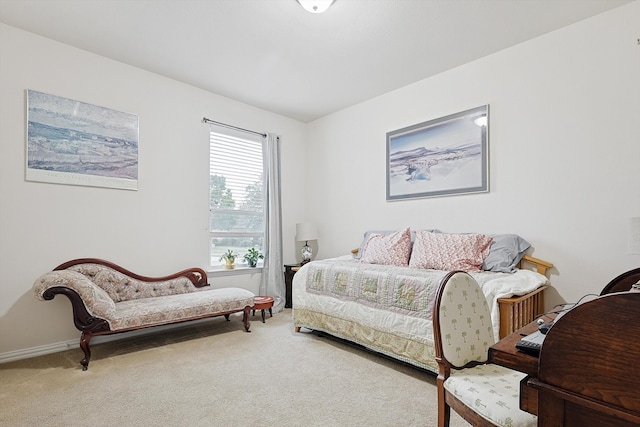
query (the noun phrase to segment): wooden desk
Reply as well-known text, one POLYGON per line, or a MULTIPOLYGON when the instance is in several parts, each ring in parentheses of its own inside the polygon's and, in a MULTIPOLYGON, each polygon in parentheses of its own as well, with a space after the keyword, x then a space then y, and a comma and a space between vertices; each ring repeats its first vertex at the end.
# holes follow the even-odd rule
POLYGON ((635 339, 640 335, 640 292, 620 292, 605 295, 579 305, 568 312, 549 330, 537 363, 537 371, 533 370, 536 360, 529 355, 515 351, 514 346, 519 334, 526 334, 535 330, 536 324, 531 324, 495 344, 489 351, 489 361, 529 374, 521 383, 520 392, 520 408, 538 415, 538 426, 543 427, 581 427, 585 426, 614 427, 640 427, 640 393, 637 388, 640 375, 640 340, 635 339))
MULTIPOLYGON (((534 321, 519 329, 502 339, 489 348, 488 357, 490 363, 496 364, 527 374, 520 384, 520 408, 533 414, 538 414, 538 401, 537 390, 528 385, 529 378, 537 377, 539 357, 516 350, 515 344, 524 336, 534 332, 538 329, 538 323, 534 321)), ((555 315, 544 315, 543 320, 548 322, 555 318, 555 315)))
POLYGON ((610 427, 640 427, 640 393, 638 386, 640 371, 640 292, 620 292, 605 295, 577 306, 563 316, 548 332, 540 356, 537 376, 529 380, 529 386, 537 388, 540 407, 537 424, 541 427, 580 427, 587 426, 610 427))
POLYGON ((538 327, 537 322, 533 322, 505 337, 489 348, 488 358, 491 363, 497 364, 533 376, 537 375, 538 363, 538 357, 530 354, 521 352, 516 349, 515 344, 524 336, 536 331, 538 327))

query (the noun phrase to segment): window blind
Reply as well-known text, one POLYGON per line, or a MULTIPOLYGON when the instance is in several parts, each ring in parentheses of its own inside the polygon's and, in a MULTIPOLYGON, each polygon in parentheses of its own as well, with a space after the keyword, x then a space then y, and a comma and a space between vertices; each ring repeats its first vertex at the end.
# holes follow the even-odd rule
POLYGON ((264 231, 264 193, 263 165, 264 160, 262 141, 259 136, 242 137, 220 132, 210 132, 210 226, 211 248, 211 266, 221 266, 220 256, 229 250, 237 254, 240 262, 249 247, 263 251, 264 231))

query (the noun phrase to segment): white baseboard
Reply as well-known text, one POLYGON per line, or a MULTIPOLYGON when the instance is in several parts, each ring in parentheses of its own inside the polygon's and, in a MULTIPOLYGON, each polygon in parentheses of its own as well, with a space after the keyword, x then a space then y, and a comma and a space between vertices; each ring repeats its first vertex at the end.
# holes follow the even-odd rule
POLYGON ((40 356, 48 354, 67 350, 74 347, 79 348, 79 340, 70 340, 68 341, 55 343, 47 345, 39 346, 13 351, 7 352, 0 354, 0 363, 9 362, 24 359, 40 356))
MULTIPOLYGON (((13 351, 0 353, 0 364, 13 361, 36 357, 67 350, 75 348, 80 349, 79 342, 80 338, 79 335, 77 339, 65 341, 13 351)), ((160 332, 179 327, 183 327, 213 320, 214 318, 206 318, 188 322, 159 326, 111 335, 98 336, 91 339, 91 345, 103 343, 120 339, 160 332)))

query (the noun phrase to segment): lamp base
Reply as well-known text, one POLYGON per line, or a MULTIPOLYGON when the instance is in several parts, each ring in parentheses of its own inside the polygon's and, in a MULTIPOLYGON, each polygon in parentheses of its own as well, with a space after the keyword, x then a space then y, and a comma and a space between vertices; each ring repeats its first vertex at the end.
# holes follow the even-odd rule
POLYGON ((301 265, 303 265, 311 261, 312 255, 312 248, 308 245, 308 241, 305 241, 305 245, 302 248, 301 254, 302 256, 302 260, 301 265))

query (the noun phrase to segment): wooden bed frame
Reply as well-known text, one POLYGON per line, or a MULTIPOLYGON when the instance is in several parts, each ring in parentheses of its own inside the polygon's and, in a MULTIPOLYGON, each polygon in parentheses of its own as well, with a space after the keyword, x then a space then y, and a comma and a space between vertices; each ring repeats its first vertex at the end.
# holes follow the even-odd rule
MULTIPOLYGON (((550 286, 546 285, 524 295, 507 298, 502 298, 498 299, 499 311, 500 319, 499 334, 500 339, 521 328, 533 321, 536 317, 544 312, 544 290, 550 286)), ((546 261, 527 255, 525 255, 520 263, 520 268, 524 268, 530 265, 537 273, 547 276, 547 271, 554 265, 546 261)))

